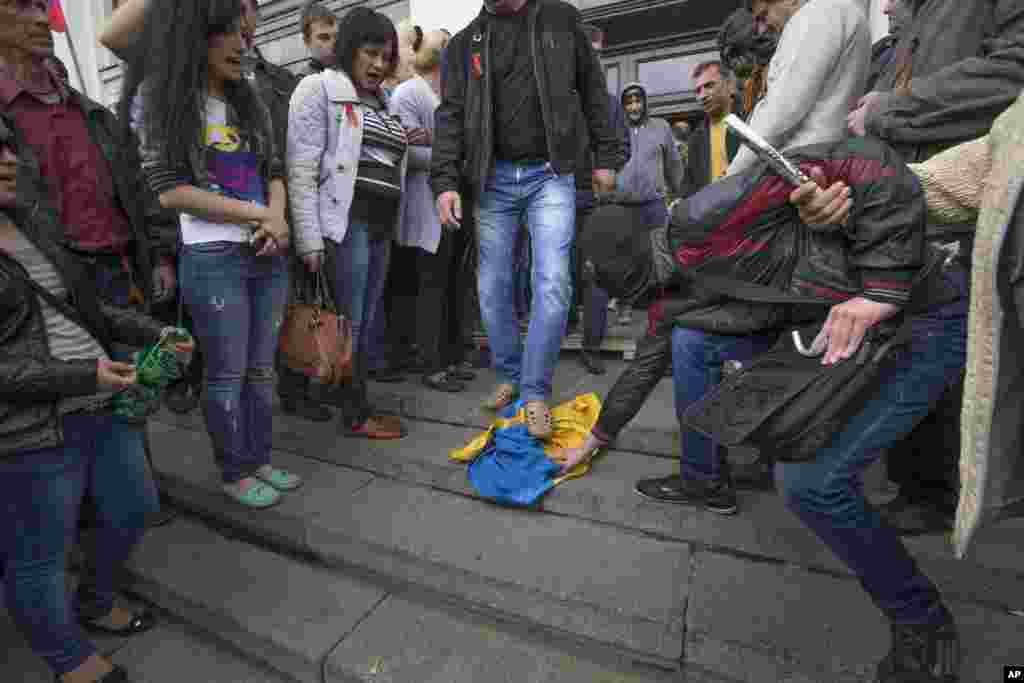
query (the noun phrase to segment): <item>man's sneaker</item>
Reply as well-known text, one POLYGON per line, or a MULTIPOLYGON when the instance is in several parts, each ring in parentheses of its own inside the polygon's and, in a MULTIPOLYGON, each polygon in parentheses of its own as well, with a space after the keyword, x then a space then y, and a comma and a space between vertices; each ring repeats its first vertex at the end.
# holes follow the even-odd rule
POLYGON ((876 683, 958 683, 960 658, 958 634, 954 622, 950 621, 940 626, 902 625, 892 624, 892 645, 889 653, 878 665, 876 683))
POLYGON ((636 483, 635 490, 638 494, 652 500, 668 503, 702 506, 708 510, 723 515, 735 514, 738 509, 736 493, 728 476, 709 482, 684 479, 677 474, 666 477, 642 480, 636 483))

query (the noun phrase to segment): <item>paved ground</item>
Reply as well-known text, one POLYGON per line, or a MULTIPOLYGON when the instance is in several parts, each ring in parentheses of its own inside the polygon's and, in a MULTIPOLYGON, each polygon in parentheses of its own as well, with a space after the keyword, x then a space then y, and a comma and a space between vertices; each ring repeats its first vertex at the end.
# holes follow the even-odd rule
MULTIPOLYGON (((400 442, 376 443, 341 438, 336 424, 312 424, 281 416, 275 418, 275 460, 307 476, 307 485, 273 510, 251 514, 232 505, 217 491, 217 475, 199 417, 161 413, 151 426, 157 470, 166 493, 188 513, 170 526, 150 531, 130 566, 133 590, 168 614, 162 628, 135 641, 102 644, 140 681, 387 681, 412 683, 678 681, 721 683, 741 681, 808 683, 871 681, 871 667, 887 648, 885 624, 848 572, 786 511, 772 492, 741 491, 741 514, 729 519, 694 509, 654 504, 631 493, 634 479, 674 471, 678 445, 670 382, 663 381, 636 421, 586 478, 559 486, 535 510, 509 510, 478 500, 466 482, 464 468, 447 460, 447 451, 468 441, 486 421, 475 407, 494 378, 484 370, 465 395, 438 394, 413 382, 372 387, 379 405, 406 414, 411 434, 400 442)), ((961 625, 967 651, 963 682, 1000 680, 1002 665, 1024 663, 1024 621, 1010 612, 1024 607, 1024 522, 1005 522, 983 532, 971 558, 955 561, 943 536, 912 540, 911 550, 946 593, 961 625)), ((596 379, 583 373, 573 354, 565 354, 556 374, 556 397, 607 391, 623 364, 610 358, 610 374, 596 379)), ((0 680, 50 680, 7 623, 0 619, 0 638, 7 646, 0 680)))

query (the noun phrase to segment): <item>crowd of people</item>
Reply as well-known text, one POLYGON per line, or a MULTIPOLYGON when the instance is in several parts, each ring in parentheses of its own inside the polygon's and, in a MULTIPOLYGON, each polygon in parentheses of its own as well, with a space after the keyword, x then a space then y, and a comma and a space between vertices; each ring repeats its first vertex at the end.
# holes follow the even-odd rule
MULTIPOLYGON (((0 567, 9 611, 31 646, 64 683, 127 682, 127 674, 97 652, 85 632, 132 636, 153 627, 153 616, 114 606, 115 574, 160 506, 149 463, 145 421, 117 415, 115 397, 141 383, 132 352, 178 334, 169 352, 188 370, 164 399, 179 412, 200 405, 227 497, 250 509, 267 508, 302 486, 302 478, 271 463, 274 392, 285 412, 320 422, 339 416, 345 438, 402 439, 407 425, 371 405, 367 384, 417 375, 430 390, 459 393, 477 375, 469 353, 477 324, 483 325, 497 382, 481 407, 497 412, 521 400, 529 433, 541 441, 552 436, 552 380, 568 324, 583 322, 581 363, 594 376, 607 372, 600 355, 611 297, 625 310, 646 297, 656 298, 636 355, 605 398, 599 422, 584 445, 560 456, 567 471, 612 442, 668 373, 680 418, 722 380, 723 363, 749 361, 776 344, 780 330, 801 315, 790 305, 757 303, 704 288, 692 274, 708 263, 766 263, 777 256, 771 244, 733 243, 709 232, 728 222, 733 234, 769 215, 809 228, 808 247, 771 272, 773 288, 834 301, 813 346, 826 366, 851 359, 873 327, 908 320, 912 341, 873 394, 809 462, 762 461, 755 479, 771 478, 789 508, 851 569, 892 626, 892 649, 877 669, 880 683, 958 681, 959 640, 954 620, 934 583, 922 573, 899 536, 949 530, 959 496, 959 421, 965 376, 983 387, 1012 385, 1017 364, 986 362, 985 349, 1020 335, 1016 267, 993 266, 1017 241, 1006 159, 1024 140, 1024 11, 1015 0, 884 0, 893 34, 872 47, 867 16, 855 0, 750 0, 722 27, 718 59, 700 63, 688 76, 705 115, 696 130, 652 116, 644 83, 610 95, 599 58, 605 36, 562 0, 484 0, 480 15, 460 32, 427 31, 359 5, 339 17, 314 0, 304 8, 300 28, 311 59, 300 76, 265 60, 255 44, 260 9, 256 0, 126 0, 113 12, 99 39, 126 62, 122 97, 115 114, 69 86, 54 57, 46 0, 0 0, 0 484, 6 513, 0 527, 0 567), (290 300, 322 291, 352 324, 352 381, 331 388, 289 368, 277 344, 290 300), (765 167, 724 122, 733 113, 802 165, 810 180, 790 192, 767 192, 765 167), (880 509, 865 500, 862 473, 884 455, 900 496, 880 509), (82 579, 72 600, 64 587, 68 552, 83 541, 82 579), (94 531, 78 538, 83 515, 94 531)), ((721 447, 705 435, 682 428, 680 474, 636 482, 636 492, 654 501, 698 506, 723 515, 740 512, 736 479, 721 447)), ((988 421, 998 439, 972 433, 985 450, 1005 447, 1020 420, 993 403, 964 405, 963 415, 988 421)))

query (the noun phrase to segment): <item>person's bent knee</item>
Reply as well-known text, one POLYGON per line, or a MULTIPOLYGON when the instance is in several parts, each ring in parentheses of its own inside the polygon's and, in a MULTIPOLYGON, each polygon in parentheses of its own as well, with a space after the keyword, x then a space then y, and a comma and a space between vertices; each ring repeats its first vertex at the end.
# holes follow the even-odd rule
POLYGON ((856 488, 856 483, 831 477, 819 472, 813 463, 780 463, 776 465, 776 488, 788 510, 800 516, 810 516, 829 519, 836 527, 857 526, 862 523, 866 504, 861 493, 856 488))
POLYGON ((708 341, 708 333, 696 329, 681 327, 676 327, 673 331, 672 343, 674 355, 679 356, 689 364, 702 366, 707 355, 708 341))

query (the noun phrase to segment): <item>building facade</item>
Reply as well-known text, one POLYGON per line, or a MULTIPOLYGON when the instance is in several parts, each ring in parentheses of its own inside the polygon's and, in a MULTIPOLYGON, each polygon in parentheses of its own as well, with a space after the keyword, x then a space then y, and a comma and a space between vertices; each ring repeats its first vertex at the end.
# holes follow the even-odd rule
MULTIPOLYGON (((723 20, 744 0, 569 0, 580 9, 586 21, 601 27, 606 33, 608 47, 602 57, 610 90, 617 93, 625 83, 640 81, 648 88, 652 113, 670 118, 699 116, 699 107, 693 92, 690 73, 695 64, 717 56, 716 37, 723 20)), ((85 0, 63 3, 86 91, 93 97, 111 105, 120 94, 121 70, 117 58, 96 43, 96 26, 110 13, 116 0, 85 0)), ((356 5, 365 5, 385 13, 397 23, 410 17, 425 28, 446 28, 455 32, 471 20, 479 10, 482 0, 323 0, 323 4, 340 15, 356 5)), ((298 70, 307 58, 300 32, 299 17, 305 0, 261 0, 262 20, 256 41, 267 60, 298 70)), ((886 21, 880 10, 881 0, 856 0, 869 9, 876 40, 886 33, 886 21)), ((58 54, 65 61, 77 85, 79 80, 66 40, 58 37, 58 54)))

